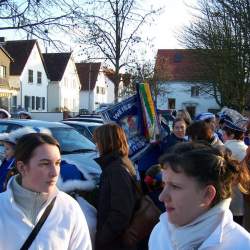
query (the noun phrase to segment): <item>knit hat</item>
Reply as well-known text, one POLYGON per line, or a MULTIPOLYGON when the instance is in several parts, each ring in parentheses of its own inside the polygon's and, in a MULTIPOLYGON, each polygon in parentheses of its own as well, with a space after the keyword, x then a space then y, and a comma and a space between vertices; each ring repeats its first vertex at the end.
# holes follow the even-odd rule
POLYGON ((241 132, 246 132, 246 127, 248 120, 249 119, 245 117, 237 111, 226 107, 221 110, 222 114, 221 116, 223 120, 224 118, 224 127, 226 127, 232 130, 238 131, 241 132))
POLYGON ((28 111, 22 110, 17 113, 19 116, 23 115, 27 115, 31 120, 31 115, 28 111))
POLYGON ((200 114, 196 116, 195 120, 198 121, 202 120, 203 121, 209 119, 215 119, 215 115, 213 113, 207 112, 202 112, 204 113, 200 113, 200 114))
POLYGON ((241 132, 245 133, 246 132, 246 128, 239 123, 238 124, 236 123, 230 122, 232 121, 225 120, 224 123, 224 128, 228 128, 232 130, 241 132))
POLYGON ((11 118, 11 116, 9 112, 7 110, 0 108, 0 113, 3 113, 6 117, 7 118, 11 118))

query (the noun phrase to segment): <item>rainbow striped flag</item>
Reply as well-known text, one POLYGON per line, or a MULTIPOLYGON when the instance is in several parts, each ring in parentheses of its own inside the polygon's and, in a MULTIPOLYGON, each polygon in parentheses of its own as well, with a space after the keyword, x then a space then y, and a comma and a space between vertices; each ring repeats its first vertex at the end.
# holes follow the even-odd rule
POLYGON ((150 140, 150 142, 155 142, 159 140, 160 132, 160 128, 154 103, 149 85, 148 83, 140 83, 139 86, 139 91, 143 114, 144 125, 145 129, 144 134, 146 138, 150 140))

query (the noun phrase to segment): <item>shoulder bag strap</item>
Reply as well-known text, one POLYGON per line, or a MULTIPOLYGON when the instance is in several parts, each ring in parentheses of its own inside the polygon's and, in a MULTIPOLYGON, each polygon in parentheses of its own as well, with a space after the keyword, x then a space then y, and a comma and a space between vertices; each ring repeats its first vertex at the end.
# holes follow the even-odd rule
POLYGON ((28 250, 34 240, 39 232, 41 228, 45 222, 51 211, 54 205, 56 198, 57 197, 55 197, 46 208, 43 214, 37 223, 28 237, 20 249, 21 250, 28 250))

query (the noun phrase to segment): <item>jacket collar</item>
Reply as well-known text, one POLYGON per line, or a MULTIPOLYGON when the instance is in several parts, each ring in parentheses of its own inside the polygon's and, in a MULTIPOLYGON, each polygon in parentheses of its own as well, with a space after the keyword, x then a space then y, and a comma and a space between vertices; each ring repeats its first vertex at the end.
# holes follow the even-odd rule
POLYGON ((116 151, 114 152, 100 156, 100 157, 94 159, 101 167, 102 169, 109 165, 110 165, 110 163, 118 159, 120 159, 125 158, 118 152, 116 151))

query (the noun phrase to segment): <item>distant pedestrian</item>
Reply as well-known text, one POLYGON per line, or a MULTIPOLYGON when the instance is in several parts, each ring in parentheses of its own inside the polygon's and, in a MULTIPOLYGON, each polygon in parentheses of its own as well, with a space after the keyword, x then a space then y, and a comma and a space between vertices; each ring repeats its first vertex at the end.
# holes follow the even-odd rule
POLYGON ((11 116, 9 112, 7 110, 0 108, 0 119, 7 119, 11 118, 11 116))
POLYGON ((9 133, 0 133, 0 142, 2 142, 4 147, 4 158, 0 167, 0 192, 1 192, 5 191, 8 179, 14 174, 16 174, 15 161, 15 156, 14 158, 16 144, 19 138, 26 134, 34 132, 34 130, 30 128, 26 127, 24 128, 20 128, 9 133))
MULTIPOLYGON (((240 162, 244 159, 246 155, 247 145, 245 145, 244 140, 243 142, 245 129, 239 126, 231 121, 227 120, 224 121, 223 134, 224 146, 230 150, 232 154, 232 158, 240 162)), ((232 211, 234 216, 234 220, 240 224, 242 224, 242 222, 244 214, 244 209, 243 196, 237 186, 235 186, 234 189, 234 194, 231 205, 230 207, 232 211)))
POLYGON ((181 109, 177 111, 176 114, 176 119, 182 119, 186 122, 186 126, 188 126, 192 123, 192 119, 189 113, 186 109, 181 109))
POLYGON ((47 134, 35 133, 31 133, 19 139, 15 149, 16 166, 19 174, 11 178, 5 192, 0 194, 1 211, 0 216, 0 243, 1 249, 15 250, 18 249, 28 249, 32 250, 39 249, 51 249, 56 250, 71 249, 92 250, 88 228, 86 221, 81 209, 76 201, 68 195, 60 191, 56 188, 56 184, 60 169, 61 156, 60 155, 60 147, 57 141, 47 134), (48 216, 37 235, 31 242, 31 247, 23 246, 36 225, 47 211, 48 216), (51 211, 47 210, 51 207, 51 211))
MULTIPOLYGON (((244 194, 244 212, 243 223, 243 227, 250 232, 250 194, 244 194)), ((243 163, 249 172, 250 172, 250 146, 248 146, 247 153, 243 163)))
POLYGON ((186 133, 189 138, 189 140, 196 141, 203 141, 213 146, 222 146, 223 144, 220 139, 216 136, 215 137, 214 132, 211 127, 211 126, 204 121, 195 121, 187 128, 186 133))
POLYGON ((22 119, 32 119, 30 112, 28 112, 24 110, 20 111, 18 113, 19 118, 22 119))
POLYGON ((187 126, 185 120, 181 118, 178 118, 174 120, 173 125, 173 129, 172 133, 165 138, 164 139, 162 143, 162 152, 164 153, 169 151, 171 147, 178 143, 187 141, 186 134, 186 130, 187 126))

